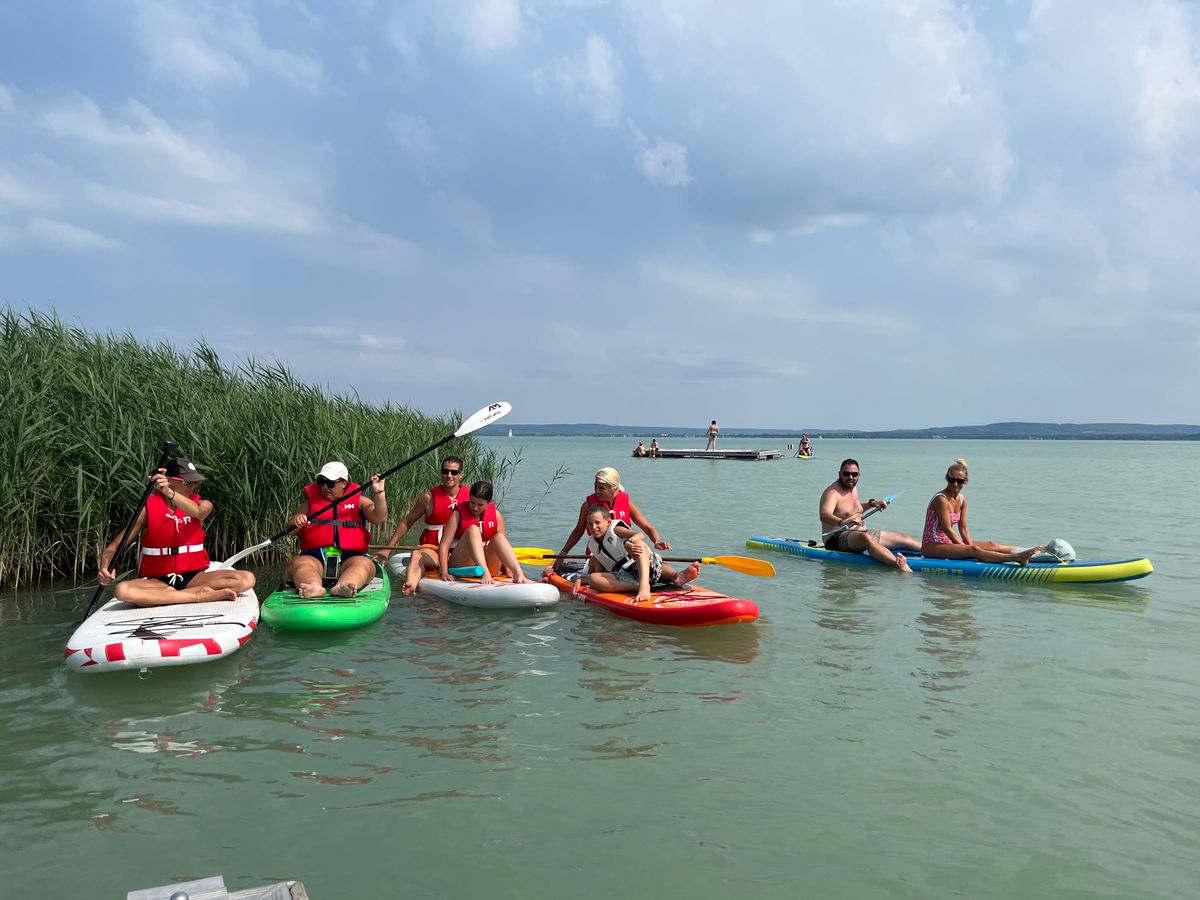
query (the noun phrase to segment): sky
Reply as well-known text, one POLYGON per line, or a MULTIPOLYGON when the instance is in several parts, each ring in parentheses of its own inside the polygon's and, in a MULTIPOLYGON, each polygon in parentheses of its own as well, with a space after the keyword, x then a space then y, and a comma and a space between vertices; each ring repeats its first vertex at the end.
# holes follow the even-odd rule
POLYGON ((280 360, 303 380, 440 414, 508 400, 515 423, 600 422, 635 425, 882 429, 1007 421, 1200 423, 1200 30, 1200 7, 1191 0, 844 0, 816 3, 709 0, 488 0, 297 2, 293 0, 114 0, 104 2, 0 2, 0 306, 56 312, 70 323, 187 346, 202 337, 226 360, 280 360))

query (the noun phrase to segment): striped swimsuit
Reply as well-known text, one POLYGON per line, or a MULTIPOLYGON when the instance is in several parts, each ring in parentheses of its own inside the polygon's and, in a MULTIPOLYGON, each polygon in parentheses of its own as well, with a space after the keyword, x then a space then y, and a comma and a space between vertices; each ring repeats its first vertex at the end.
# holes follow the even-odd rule
MULTIPOLYGON (((945 496, 943 492, 938 492, 932 499, 927 509, 922 539, 922 543, 933 543, 948 544, 955 542, 941 529, 939 519, 932 502, 937 496, 945 496)), ((949 515, 951 525, 958 525, 962 515, 957 511, 952 511, 949 515)))

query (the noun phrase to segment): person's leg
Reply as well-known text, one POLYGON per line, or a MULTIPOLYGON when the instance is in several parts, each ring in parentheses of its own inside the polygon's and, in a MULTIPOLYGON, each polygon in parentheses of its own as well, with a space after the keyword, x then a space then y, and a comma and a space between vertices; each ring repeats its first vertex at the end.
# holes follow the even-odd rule
POLYGON ((200 587, 205 586, 220 590, 227 588, 231 588, 239 594, 251 589, 256 585, 256 578, 254 574, 245 570, 223 569, 199 572, 189 583, 188 587, 200 587))
POLYGON ((885 546, 894 550, 900 550, 921 551, 921 545, 920 541, 904 533, 889 531, 881 531, 879 542, 885 546))
POLYGON ((302 597, 309 598, 318 598, 324 596, 326 592, 322 582, 323 578, 323 567, 321 561, 312 556, 307 556, 302 554, 294 559, 287 569, 286 580, 295 586, 298 594, 302 597))
POLYGON ((371 581, 375 574, 376 568, 370 556, 362 555, 343 561, 337 582, 331 589, 331 593, 335 596, 347 598, 355 596, 359 590, 371 581))
POLYGON ((860 531, 845 532, 844 545, 857 552, 865 551, 876 560, 886 565, 892 566, 903 572, 911 572, 911 568, 902 553, 895 554, 873 538, 868 533, 860 531))
POLYGON ((927 558, 959 560, 970 559, 991 563, 1014 562, 1024 566, 1034 554, 1041 551, 1043 547, 1032 547, 1018 553, 988 550, 976 545, 927 543, 922 546, 923 555, 927 558))
POLYGON ((509 574, 515 584, 526 583, 527 579, 505 534, 497 533, 485 548, 485 555, 487 559, 489 570, 498 571, 493 567, 498 563, 509 574))
POLYGON ((684 570, 677 570, 665 563, 662 564, 661 571, 662 580, 673 582, 676 587, 681 587, 695 580, 699 575, 702 567, 698 561, 692 561, 684 570))
POLYGON ((406 573, 406 577, 402 590, 402 595, 409 596, 414 593, 421 578, 428 571, 436 571, 438 567, 438 559, 436 551, 429 547, 424 545, 412 551, 406 573))
POLYGON ((637 590, 638 585, 621 579, 611 573, 601 571, 590 573, 580 580, 585 581, 589 587, 601 592, 631 593, 637 590))
POLYGON ((191 586, 178 591, 156 578, 138 578, 117 583, 114 589, 114 597, 122 602, 145 607, 190 603, 232 600, 236 599, 238 593, 232 588, 216 588, 204 585, 191 586))

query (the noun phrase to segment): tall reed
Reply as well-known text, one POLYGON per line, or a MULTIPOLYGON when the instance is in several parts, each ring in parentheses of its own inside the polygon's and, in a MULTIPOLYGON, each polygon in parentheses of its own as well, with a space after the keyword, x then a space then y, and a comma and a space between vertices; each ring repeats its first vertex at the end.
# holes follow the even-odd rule
MULTIPOLYGON (((178 442, 180 455, 188 456, 207 477, 200 490, 216 507, 206 524, 210 554, 220 559, 283 528, 299 503, 303 486, 327 460, 341 459, 360 483, 454 432, 462 418, 455 412, 434 418, 400 406, 366 404, 356 395, 329 394, 297 380, 283 365, 250 360, 230 367, 202 339, 186 352, 167 343, 147 344, 128 334, 97 334, 63 323, 55 313, 0 311, 0 445, 5 463, 0 467, 0 502, 6 514, 0 522, 0 586, 14 586, 44 577, 94 575, 98 552, 132 513, 166 437, 178 442)), ((469 435, 393 475, 388 481, 389 521, 375 531, 385 538, 418 494, 436 481, 437 458, 447 452, 463 457, 469 478, 503 479, 511 467, 469 435)), ((295 552, 289 538, 250 562, 263 563, 295 552)))

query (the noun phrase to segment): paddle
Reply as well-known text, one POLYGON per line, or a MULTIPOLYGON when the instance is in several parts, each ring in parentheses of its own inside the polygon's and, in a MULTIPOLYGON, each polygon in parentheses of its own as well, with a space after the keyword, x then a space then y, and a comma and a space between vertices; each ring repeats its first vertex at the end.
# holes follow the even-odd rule
MULTIPOLYGON (((666 562, 698 562, 704 564, 713 564, 756 577, 772 577, 776 574, 772 563, 756 559, 738 556, 718 556, 714 557, 660 557, 666 562)), ((516 547, 512 548, 519 562, 536 562, 551 559, 588 559, 583 555, 561 555, 547 548, 516 547)))
MULTIPOLYGON (((849 524, 845 524, 830 531, 821 533, 822 539, 826 539, 847 530, 853 527, 849 524)), ((864 520, 877 512, 881 511, 884 507, 873 507, 861 515, 864 520)), ((889 505, 898 497, 903 494, 903 490, 899 493, 883 498, 884 502, 889 505)))
MULTIPOLYGON (((153 488, 152 479, 147 485, 139 502, 125 526, 121 540, 109 564, 111 566, 120 556, 128 543, 135 522, 144 507, 153 488)), ((159 459, 152 472, 153 475, 166 466, 168 460, 176 455, 178 448, 178 444, 169 438, 163 441, 163 449, 159 459)), ((85 620, 91 612, 97 601, 103 593, 106 585, 99 585, 84 615, 85 620)))
MULTIPOLYGON (((454 439, 471 433, 502 418, 511 411, 511 404, 501 401, 482 408, 463 421, 455 431, 428 447, 382 473, 380 477, 385 478, 454 439)), ((233 564, 254 553, 266 548, 297 530, 297 525, 290 525, 266 540, 242 550, 220 564, 222 568, 230 568, 233 564)), ((310 520, 315 518, 332 509, 338 504, 364 490, 368 484, 363 484, 309 515, 310 520)))

